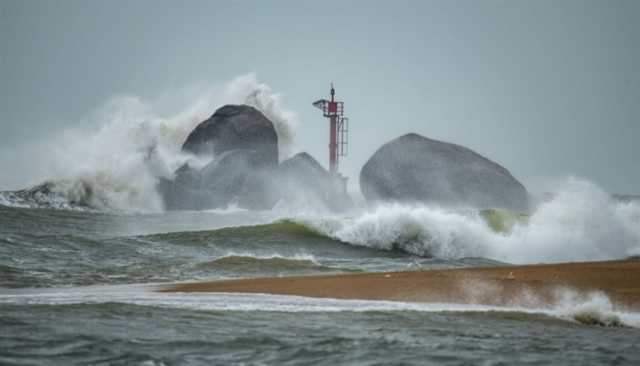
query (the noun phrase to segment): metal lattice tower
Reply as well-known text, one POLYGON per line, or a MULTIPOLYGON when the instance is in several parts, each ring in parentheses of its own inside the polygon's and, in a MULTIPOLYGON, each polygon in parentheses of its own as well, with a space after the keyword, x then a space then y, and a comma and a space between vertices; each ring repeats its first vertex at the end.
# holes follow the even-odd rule
POLYGON ((344 117, 344 103, 335 100, 335 90, 332 82, 330 92, 331 100, 322 99, 313 103, 313 106, 319 109, 323 112, 323 116, 329 119, 330 131, 329 138, 329 170, 333 175, 338 175, 339 159, 341 157, 347 156, 348 148, 348 129, 349 121, 347 117, 344 117))

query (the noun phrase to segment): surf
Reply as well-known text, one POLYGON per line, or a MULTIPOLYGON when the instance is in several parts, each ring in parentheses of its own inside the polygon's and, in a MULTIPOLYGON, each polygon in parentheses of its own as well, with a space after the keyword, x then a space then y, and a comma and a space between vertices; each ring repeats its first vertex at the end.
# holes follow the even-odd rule
POLYGON ((303 217, 294 219, 338 241, 387 251, 398 250, 415 255, 443 258, 482 257, 510 263, 529 263, 620 259, 635 256, 640 252, 640 205, 634 202, 620 202, 613 199, 598 187, 588 181, 572 178, 565 181, 551 199, 542 203, 527 216, 521 214, 467 209, 454 209, 436 206, 389 204, 363 210, 360 214, 349 217, 303 217))
POLYGON ((462 316, 472 316, 477 315, 488 318, 543 322, 545 317, 554 320, 579 324, 584 326, 640 328, 640 315, 613 308, 609 299, 602 294, 594 293, 586 298, 572 297, 570 293, 561 301, 541 307, 513 306, 496 306, 475 304, 421 303, 395 301, 355 300, 262 294, 222 293, 153 293, 154 286, 137 284, 115 286, 83 287, 68 289, 17 290, 0 295, 0 306, 14 305, 45 306, 61 307, 78 305, 89 306, 102 306, 107 305, 111 307, 115 304, 188 310, 237 312, 334 313, 399 313, 406 312, 448 314, 458 314, 462 316))

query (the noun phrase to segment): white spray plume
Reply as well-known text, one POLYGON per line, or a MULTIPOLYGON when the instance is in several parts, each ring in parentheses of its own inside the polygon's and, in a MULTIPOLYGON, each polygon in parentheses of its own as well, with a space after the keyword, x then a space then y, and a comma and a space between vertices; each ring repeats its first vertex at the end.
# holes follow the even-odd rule
POLYGON ((482 257, 513 263, 530 263, 618 259, 640 254, 640 206, 636 203, 622 203, 612 200, 609 195, 593 184, 580 179, 570 178, 559 187, 553 199, 540 205, 525 223, 516 223, 509 232, 494 232, 477 210, 462 211, 430 206, 410 206, 395 204, 381 206, 350 217, 315 217, 308 215, 297 220, 336 239, 353 244, 388 250, 398 249, 409 253, 443 258, 482 257))
POLYGON ((290 157, 296 152, 295 140, 295 129, 298 124, 297 116, 294 112, 290 111, 283 107, 280 95, 273 92, 269 86, 258 81, 255 73, 250 73, 246 75, 238 77, 226 85, 223 100, 223 104, 246 104, 254 107, 262 112, 268 119, 272 121, 278 136, 278 147, 281 160, 290 157))
POLYGON ((207 162, 181 152, 181 147, 186 138, 198 123, 208 118, 218 108, 225 104, 249 104, 260 110, 273 122, 278 134, 281 157, 293 151, 294 128, 297 122, 295 114, 283 108, 280 96, 274 94, 267 85, 258 82, 255 74, 251 73, 234 79, 221 88, 202 91, 192 104, 172 116, 160 116, 154 109, 154 104, 135 96, 116 96, 95 111, 84 125, 66 130, 42 143, 28 149, 27 153, 22 155, 24 162, 10 162, 19 166, 25 185, 53 181, 65 180, 64 184, 56 184, 53 189, 60 195, 75 195, 78 187, 90 187, 93 196, 91 204, 100 208, 111 208, 128 210, 157 212, 162 210, 162 201, 155 187, 159 177, 171 178, 174 171, 187 161, 196 166, 201 166, 207 162), (73 184, 79 181, 84 184, 73 184))

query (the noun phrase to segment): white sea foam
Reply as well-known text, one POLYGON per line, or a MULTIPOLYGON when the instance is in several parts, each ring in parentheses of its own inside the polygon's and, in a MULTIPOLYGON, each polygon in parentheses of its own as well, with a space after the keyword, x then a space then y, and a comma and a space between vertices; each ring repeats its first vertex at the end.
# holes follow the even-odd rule
POLYGON ((243 251, 229 251, 223 255, 214 259, 214 261, 226 258, 235 257, 242 257, 258 259, 279 259, 297 261, 306 261, 311 262, 315 264, 319 264, 319 263, 314 255, 307 253, 293 253, 289 255, 283 255, 279 253, 262 253, 258 254, 253 252, 243 251))
POLYGON ((586 298, 571 290, 563 290, 559 295, 558 300, 554 307, 554 311, 557 316, 582 323, 587 324, 607 326, 617 326, 626 325, 636 327, 640 327, 640 315, 616 311, 609 298, 604 294, 600 292, 592 292, 586 298))
POLYGON ((206 210, 198 211, 196 212, 204 212, 208 213, 225 215, 226 214, 235 214, 237 213, 248 212, 249 210, 238 206, 237 204, 233 204, 223 208, 210 209, 206 210))
MULTIPOLYGON (((90 191, 88 205, 102 210, 110 208, 132 211, 156 212, 162 210, 162 201, 156 189, 158 178, 162 177, 171 178, 175 170, 186 161, 195 166, 203 166, 207 161, 181 152, 181 145, 198 123, 206 119, 219 107, 225 104, 249 104, 259 109, 273 122, 277 132, 282 158, 295 151, 293 139, 297 116, 283 107, 279 95, 273 93, 267 85, 258 82, 254 74, 247 74, 232 81, 219 90, 206 90, 189 107, 174 115, 167 117, 159 115, 154 109, 154 104, 135 96, 119 96, 113 98, 95 112, 83 126, 66 130, 42 143, 25 149, 20 155, 28 163, 5 171, 21 171, 26 184, 35 185, 46 181, 53 182, 51 196, 41 198, 52 201, 50 206, 57 207, 57 201, 73 201, 79 193, 90 191), (85 191, 79 192, 78 187, 85 191)), ((2 205, 25 205, 19 200, 3 195, 2 205)))
POLYGON ((126 285, 124 286, 101 286, 65 289, 15 290, 0 295, 0 304, 25 305, 54 305, 120 303, 148 306, 198 310, 233 311, 304 312, 362 312, 379 311, 390 312, 405 311, 428 312, 507 312, 533 314, 541 314, 564 320, 590 325, 640 327, 640 314, 615 310, 605 295, 597 294, 585 299, 569 296, 561 302, 541 307, 516 306, 492 306, 472 304, 432 303, 412 303, 392 301, 350 300, 262 294, 222 293, 162 293, 150 292, 155 287, 146 285, 126 285))
POLYGON ((28 208, 31 207, 27 204, 23 202, 18 197, 17 198, 13 192, 0 192, 0 205, 4 206, 13 207, 24 208, 28 208))
POLYGON ((560 186, 553 199, 539 205, 526 222, 514 224, 510 231, 502 233, 493 231, 488 225, 477 210, 455 210, 430 206, 383 205, 373 209, 367 209, 356 215, 339 217, 333 216, 315 216, 308 214, 298 216, 297 220, 331 237, 351 244, 389 250, 398 249, 414 254, 435 256, 443 258, 482 257, 513 263, 528 263, 618 259, 638 254, 640 250, 640 206, 636 203, 621 203, 613 200, 593 183, 571 177, 560 186))

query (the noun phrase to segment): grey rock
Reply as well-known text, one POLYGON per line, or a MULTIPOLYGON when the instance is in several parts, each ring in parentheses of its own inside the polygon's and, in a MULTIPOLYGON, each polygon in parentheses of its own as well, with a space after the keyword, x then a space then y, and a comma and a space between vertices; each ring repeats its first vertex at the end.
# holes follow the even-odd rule
POLYGON ((260 165, 275 167, 278 162, 278 138, 272 122, 256 109, 247 105, 225 105, 217 110, 210 118, 200 123, 188 136, 182 147, 183 151, 199 155, 217 156, 228 151, 239 150, 246 150, 258 152, 260 165))
POLYGON ((158 183, 157 188, 164 201, 165 208, 169 210, 200 210, 215 207, 214 198, 207 192, 201 189, 201 173, 187 164, 185 164, 176 170, 174 179, 172 180, 161 178, 158 183))
POLYGON ((275 204, 275 197, 270 193, 272 170, 261 168, 262 158, 256 151, 240 150, 235 150, 224 153, 201 169, 197 170, 186 164, 177 170, 173 180, 163 179, 159 182, 158 189, 164 199, 166 209, 173 210, 198 210, 225 207, 235 204, 245 208, 256 209, 269 209, 275 204))
POLYGON ((276 178, 278 193, 281 198, 285 198, 289 200, 304 200, 311 204, 316 203, 321 203, 327 208, 336 211, 341 211, 347 209, 352 206, 352 201, 343 189, 341 182, 337 180, 308 153, 304 152, 297 154, 291 158, 284 161, 280 164, 276 172, 276 178))
POLYGON ((257 209, 269 209, 275 204, 275 200, 270 193, 272 169, 268 169, 263 166, 264 158, 259 152, 248 150, 240 149, 227 152, 206 166, 201 171, 201 188, 217 199, 214 203, 215 207, 226 206, 230 204, 236 204, 244 208, 257 209))
POLYGON ((353 204, 340 183, 309 154, 301 153, 278 164, 277 134, 272 123, 261 113, 252 107, 246 106, 227 105, 219 109, 207 120, 199 124, 191 133, 183 145, 183 150, 199 155, 212 156, 213 160, 201 169, 195 169, 186 164, 177 170, 173 180, 161 179, 157 187, 163 197, 166 209, 182 209, 197 210, 224 207, 235 204, 240 207, 252 209, 271 209, 280 201, 297 201, 303 204, 321 204, 332 210, 343 210, 353 204))
POLYGON ((419 202, 450 206, 468 206, 482 209, 491 208, 500 208, 520 212, 528 212, 528 194, 523 185, 511 175, 508 170, 496 163, 463 146, 430 139, 416 134, 407 134, 389 142, 378 149, 363 167, 360 173, 360 189, 368 202, 385 201, 393 201, 413 203, 419 202))
POLYGON ((173 180, 161 179, 157 187, 163 197, 166 209, 191 209, 195 210, 225 207, 233 204, 252 209, 263 209, 273 207, 275 197, 269 194, 272 183, 272 171, 278 166, 278 138, 272 122, 265 117, 261 112, 250 106, 244 105, 225 105, 217 110, 210 118, 202 122, 190 133, 182 147, 183 151, 214 158, 211 162, 198 171, 187 164, 178 169, 173 180))

